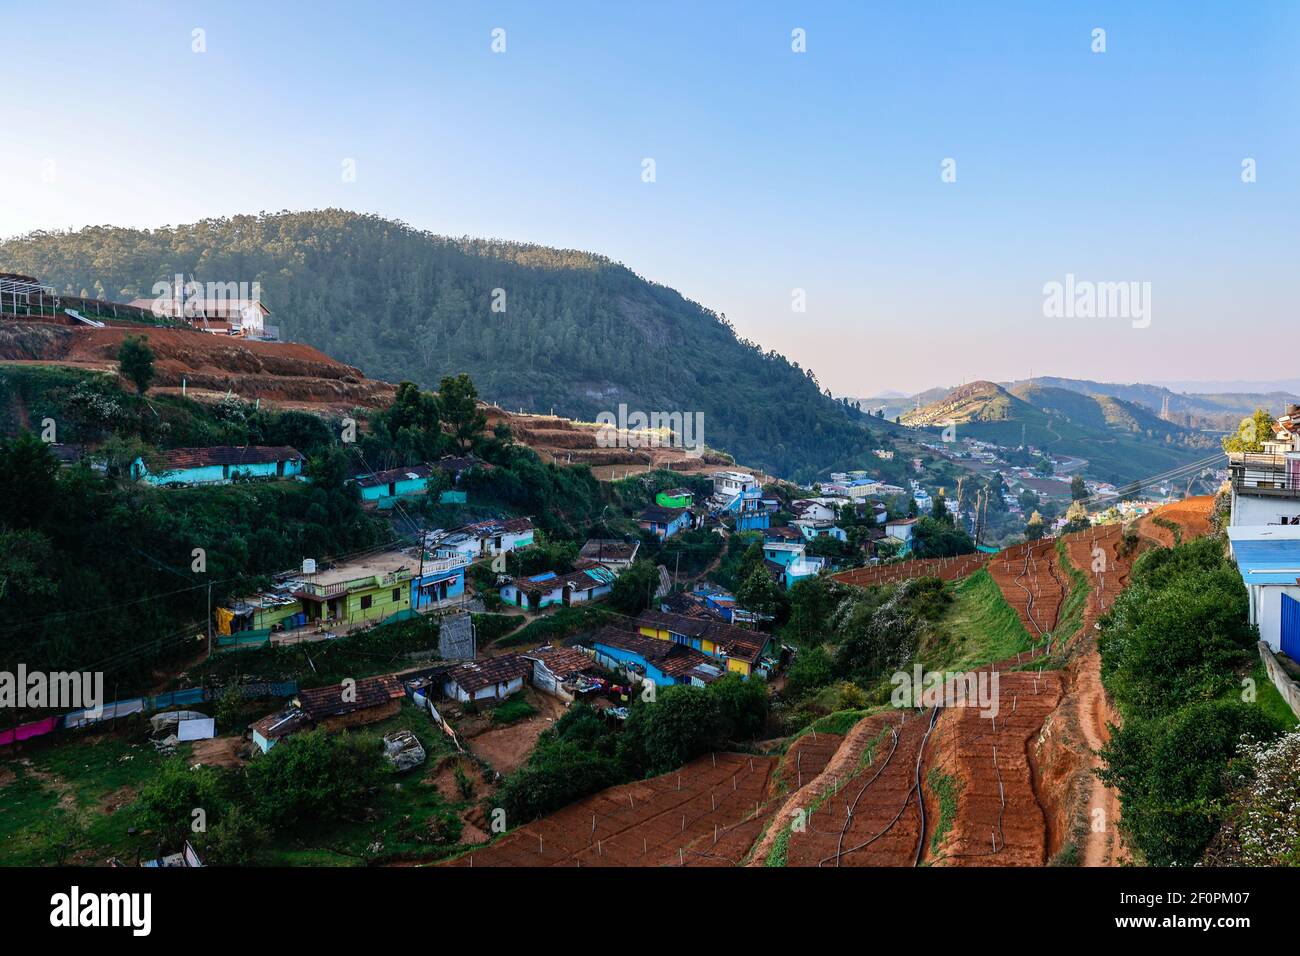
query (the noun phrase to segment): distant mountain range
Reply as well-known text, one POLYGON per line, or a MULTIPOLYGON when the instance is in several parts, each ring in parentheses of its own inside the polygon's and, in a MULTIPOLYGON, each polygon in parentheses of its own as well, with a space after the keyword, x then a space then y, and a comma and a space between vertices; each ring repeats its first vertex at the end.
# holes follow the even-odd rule
MULTIPOLYGON (((1090 396, 1105 396, 1138 405, 1158 416, 1164 411, 1166 402, 1172 420, 1189 428, 1226 431, 1242 418, 1263 407, 1278 415, 1289 403, 1300 403, 1300 380, 1269 382, 1180 382, 1123 384, 1047 376, 997 384, 1013 391, 1022 387, 1038 387, 1068 391, 1090 396), (1197 390, 1181 386, 1200 386, 1197 390)), ((943 398, 951 389, 944 387, 927 390, 912 396, 898 397, 896 393, 861 399, 863 409, 875 410, 884 406, 886 418, 891 419, 943 398)))
POLYGON ((1097 479, 1119 483, 1134 481, 1216 454, 1219 446, 1217 436, 1164 420, 1142 404, 1103 394, 1088 394, 1076 390, 1044 384, 1047 380, 1039 379, 1007 387, 988 381, 977 381, 952 390, 935 400, 901 414, 903 425, 940 429, 953 423, 957 438, 970 437, 1011 447, 1030 446, 1056 454, 1088 458, 1087 474, 1097 479))

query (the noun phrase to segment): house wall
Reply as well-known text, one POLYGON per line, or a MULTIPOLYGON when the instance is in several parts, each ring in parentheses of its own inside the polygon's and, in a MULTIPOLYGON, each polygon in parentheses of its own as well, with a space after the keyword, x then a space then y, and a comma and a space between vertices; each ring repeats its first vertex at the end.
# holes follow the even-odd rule
POLYGON ((1278 523, 1281 516, 1293 517, 1300 514, 1300 497, 1295 498, 1275 496, 1268 497, 1242 494, 1233 494, 1233 507, 1230 524, 1234 526, 1243 525, 1253 526, 1278 523))
POLYGON ((1285 593, 1295 600, 1300 600, 1300 586, 1266 585, 1250 585, 1248 589, 1250 600, 1250 621, 1258 625, 1260 640, 1267 643, 1274 652, 1281 650, 1281 595, 1285 593))
POLYGON ((255 610, 253 617, 253 630, 268 628, 304 611, 301 601, 296 600, 287 605, 255 610))
POLYGON ((595 648, 598 662, 612 670, 620 670, 623 664, 633 663, 643 666, 645 670, 645 677, 654 682, 656 686, 667 686, 675 683, 674 679, 665 674, 654 665, 637 654, 597 642, 595 648))
POLYGON ((410 606, 418 610, 434 606, 438 600, 451 600, 461 597, 464 592, 464 568, 459 568, 454 570, 425 575, 421 578, 413 578, 410 583, 410 606), (446 597, 437 597, 437 586, 446 581, 446 597), (427 586, 434 589, 433 593, 426 595, 421 593, 422 588, 427 586))
MULTIPOLYGON (((191 484, 221 484, 231 482, 236 475, 242 474, 251 477, 275 478, 280 476, 277 462, 231 466, 214 465, 184 469, 158 474, 144 472, 141 478, 148 483, 156 485, 181 482, 191 484)), ((284 466, 283 477, 294 477, 301 474, 303 464, 299 461, 285 461, 284 466)))
POLYGON ((409 579, 381 587, 371 586, 349 592, 346 597, 344 616, 347 621, 378 620, 401 611, 410 609, 410 588, 409 579), (362 609, 362 599, 368 595, 371 599, 371 607, 362 609), (399 596, 395 601, 392 595, 395 590, 399 596))

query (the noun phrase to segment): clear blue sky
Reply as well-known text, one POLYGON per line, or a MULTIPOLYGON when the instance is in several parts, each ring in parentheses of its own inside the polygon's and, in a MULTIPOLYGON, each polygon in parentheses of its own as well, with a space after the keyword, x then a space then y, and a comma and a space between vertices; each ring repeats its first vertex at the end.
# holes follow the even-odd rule
POLYGON ((502 237, 598 251, 727 315, 741 333, 811 368, 839 395, 1048 374, 1115 380, 1290 378, 1300 176, 1300 3, 1071 3, 729 3, 28 3, 0 0, 5 62, 0 87, 10 134, 0 156, 0 236, 101 223, 149 227, 235 213, 337 206, 387 215, 439 233, 502 237), (1150 281, 1152 325, 1140 330, 1124 319, 1045 319, 1042 286, 1069 273, 1096 281, 1150 281), (1241 183, 1242 158, 1257 160, 1258 182, 1241 183), (807 30, 807 53, 791 52, 793 28, 807 30), (940 163, 955 158, 957 182, 941 183, 940 163), (1106 29, 1106 53, 1091 52, 1093 27, 1106 29), (193 28, 206 30, 207 53, 191 52, 193 28), (506 29, 506 53, 490 51, 494 27, 506 29), (791 312, 794 288, 806 289, 807 313, 791 312), (656 160, 657 182, 641 182, 644 157, 656 160), (354 158, 357 181, 342 182, 341 164, 354 158))

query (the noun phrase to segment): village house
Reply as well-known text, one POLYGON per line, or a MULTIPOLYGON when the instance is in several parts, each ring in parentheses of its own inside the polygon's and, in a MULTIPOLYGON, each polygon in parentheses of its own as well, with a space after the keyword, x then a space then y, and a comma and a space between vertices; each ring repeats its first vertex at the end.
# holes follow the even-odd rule
POLYGON ((294 596, 291 584, 279 588, 232 600, 226 606, 215 608, 214 616, 220 645, 241 643, 241 639, 266 639, 275 631, 289 630, 306 625, 306 617, 302 602, 294 596), (221 638, 231 639, 224 642, 221 638))
POLYGON ((656 493, 655 502, 660 506, 666 508, 689 508, 693 506, 694 494, 688 489, 679 487, 656 493))
POLYGON ((637 517, 639 527, 654 534, 661 540, 666 540, 691 527, 691 510, 684 508, 667 508, 656 505, 650 505, 637 517))
POLYGON ((201 297, 179 295, 154 299, 142 298, 131 300, 130 307, 149 311, 156 316, 183 320, 197 330, 257 339, 278 337, 278 330, 265 322, 271 312, 260 299, 240 298, 219 296, 201 297))
POLYGON ((462 663, 450 669, 444 677, 443 690, 445 696, 462 703, 497 703, 520 691, 533 672, 534 662, 517 653, 462 663))
POLYGON ((261 478, 268 479, 298 477, 301 473, 306 459, 294 448, 287 446, 212 446, 214 447, 173 449, 162 453, 163 461, 157 472, 152 471, 140 457, 132 465, 132 478, 154 485, 182 485, 227 484, 238 478, 249 479, 261 478))
POLYGON ((434 467, 425 464, 393 469, 360 476, 353 480, 359 490, 363 503, 373 505, 382 510, 392 508, 399 500, 427 494, 431 477, 434 473, 434 467))
POLYGON ((251 727, 253 743, 263 752, 267 752, 282 738, 297 731, 321 727, 331 732, 384 720, 398 713, 406 689, 395 676, 385 675, 365 678, 319 688, 301 690, 287 707, 255 722, 251 727))
POLYGON ((410 582, 410 604, 413 609, 420 612, 445 607, 458 602, 463 598, 465 587, 465 571, 470 562, 469 555, 457 552, 436 555, 425 554, 410 582))
POLYGON ((914 528, 918 519, 910 518, 897 518, 886 521, 884 527, 886 536, 901 542, 905 551, 910 550, 914 528))
POLYGON ((576 648, 547 646, 524 652, 521 656, 533 663, 532 684, 540 690, 569 702, 575 699, 578 693, 590 688, 590 683, 582 680, 584 674, 595 669, 594 659, 576 648))
POLYGON ((1291 405, 1285 414, 1276 420, 1273 434, 1261 440, 1262 452, 1229 452, 1228 457, 1229 478, 1231 493, 1230 526, 1245 526, 1287 523, 1300 518, 1300 406, 1291 405))
POLYGON ((437 552, 454 552, 468 555, 472 558, 507 553, 530 546, 534 543, 534 529, 532 521, 526 517, 500 519, 491 519, 474 523, 448 533, 436 541, 437 552))
POLYGON ((760 631, 742 628, 705 618, 646 610, 635 621, 639 634, 689 647, 723 663, 725 670, 747 677, 761 666, 761 660, 771 640, 770 635, 760 631))
POLYGON ((337 565, 302 577, 292 595, 303 603, 307 622, 338 623, 348 624, 366 621, 377 621, 411 609, 411 579, 417 575, 419 559, 400 551, 389 551, 337 565))
POLYGON ((640 541, 625 542, 619 539, 589 539, 584 544, 580 552, 580 559, 607 567, 620 572, 634 562, 640 547, 640 541))
POLYGON ((596 662, 611 670, 626 672, 636 683, 647 679, 657 687, 678 684, 705 686, 722 675, 723 669, 716 660, 692 647, 611 626, 604 626, 587 640, 594 649, 596 662))
POLYGON ((796 524, 831 525, 838 519, 838 510, 826 501, 811 499, 802 499, 791 502, 790 510, 793 515, 791 523, 796 524))
POLYGON ((566 574, 548 572, 524 578, 508 580, 500 589, 500 597, 504 603, 536 611, 555 605, 569 606, 593 600, 609 593, 617 576, 616 571, 601 565, 593 564, 566 574))
POLYGON ((1231 525, 1227 530, 1232 553, 1248 594, 1249 621, 1258 627, 1260 640, 1266 642, 1274 652, 1281 651, 1294 660, 1300 661, 1300 525, 1286 524, 1231 525))

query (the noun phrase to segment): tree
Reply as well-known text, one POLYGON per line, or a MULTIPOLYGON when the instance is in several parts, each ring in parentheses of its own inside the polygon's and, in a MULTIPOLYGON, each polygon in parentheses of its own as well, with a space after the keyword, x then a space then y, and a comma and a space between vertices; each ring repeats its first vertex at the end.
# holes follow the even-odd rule
POLYGON ((176 758, 166 762, 159 771, 141 789, 133 809, 143 827, 155 832, 166 849, 177 849, 191 833, 196 808, 215 817, 219 810, 219 784, 216 770, 210 767, 200 767, 193 770, 182 759, 176 758))
POLYGON ((658 567, 653 562, 646 560, 639 560, 634 562, 619 575, 612 586, 609 599, 609 604, 622 614, 633 616, 649 607, 659 583, 658 567))
POLYGON ((1220 440, 1225 452, 1260 453, 1263 449, 1262 441, 1273 439, 1275 420, 1267 410, 1260 408, 1255 411, 1253 415, 1241 421, 1235 433, 1220 440))
POLYGON ((974 544, 968 533, 950 522, 939 521, 929 517, 925 517, 918 520, 913 527, 911 547, 914 557, 921 558, 947 557, 969 553, 975 550, 974 544))
POLYGON ((296 734, 282 740, 270 751, 256 757, 246 770, 246 779, 257 818, 279 829, 308 824, 330 824, 358 811, 362 800, 379 782, 382 765, 381 750, 368 739, 345 733, 331 737, 322 727, 309 732, 296 734))
POLYGON ((936 520, 944 522, 950 525, 954 523, 953 518, 947 507, 946 499, 943 492, 941 491, 934 496, 931 512, 931 517, 936 520))
POLYGON ((31 432, 23 431, 15 439, 0 439, 0 508, 0 525, 16 528, 39 527, 53 508, 58 496, 59 465, 48 445, 31 432))
POLYGON ((1072 501, 1078 501, 1088 497, 1087 489, 1084 479, 1081 475, 1076 474, 1071 478, 1070 489, 1071 497, 1072 501))
POLYGON ((147 343, 148 336, 133 336, 129 335, 124 338, 117 355, 120 372, 135 385, 138 394, 144 396, 155 376, 154 361, 154 353, 147 343))
POLYGON ((800 649, 786 672, 785 690, 790 697, 797 700, 829 684, 834 678, 832 662, 822 646, 817 645, 800 649))
POLYGON ((1041 539, 1044 533, 1044 523, 1042 517, 1038 511, 1034 511, 1027 522, 1025 531, 1026 539, 1031 541, 1041 539))
POLYGON ((749 576, 745 578, 737 592, 736 597, 741 607, 759 614, 775 616, 784 604, 785 594, 764 565, 753 569, 749 576))
POLYGON ((1074 501, 1066 511, 1066 522, 1062 529, 1062 533, 1071 533, 1089 528, 1091 524, 1087 509, 1081 501, 1074 501))
POLYGON ((477 391, 469 375, 463 373, 456 376, 443 377, 439 387, 439 404, 443 420, 450 426, 453 436, 462 452, 470 449, 476 438, 486 429, 487 417, 477 406, 477 391))
POLYGON ((1255 740, 1269 739, 1276 732, 1260 708, 1232 700, 1212 700, 1189 704, 1162 718, 1126 720, 1121 728, 1112 728, 1112 737, 1100 752, 1106 766, 1097 772, 1102 782, 1119 790, 1123 829, 1151 866, 1189 865, 1195 863, 1226 817, 1225 796, 1229 775, 1225 773, 1244 735, 1255 740))

